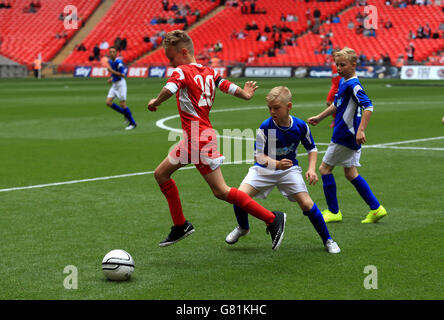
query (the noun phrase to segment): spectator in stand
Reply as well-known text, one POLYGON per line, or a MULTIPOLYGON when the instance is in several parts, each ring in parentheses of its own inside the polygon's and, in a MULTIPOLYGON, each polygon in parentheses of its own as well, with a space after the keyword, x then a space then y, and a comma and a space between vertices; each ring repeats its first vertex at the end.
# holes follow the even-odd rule
POLYGON ((150 20, 150 24, 153 25, 157 24, 158 22, 158 17, 156 16, 152 16, 154 17, 150 20))
POLYGON ((162 0, 162 4, 163 8, 164 11, 168 11, 169 1, 167 0, 162 0))
POLYGON ((238 7, 238 5, 239 5, 237 0, 228 0, 225 2, 225 6, 230 7, 238 7))
POLYGON ((251 64, 255 62, 256 60, 256 56, 255 58, 254 52, 250 52, 249 55, 248 60, 247 58, 247 63, 251 64))
POLYGON ((358 57, 358 65, 361 66, 365 66, 367 62, 367 59, 364 53, 361 51, 358 57))
POLYGON ((288 13, 286 17, 286 21, 289 22, 297 22, 298 20, 298 16, 296 14, 292 14, 288 13))
POLYGON ((105 40, 101 42, 100 47, 99 45, 100 50, 107 50, 109 47, 109 43, 105 40))
POLYGON ((340 19, 338 15, 335 15, 332 20, 332 23, 336 24, 340 23, 340 19))
POLYGON ((424 29, 422 25, 419 25, 418 29, 417 30, 416 38, 420 39, 424 38, 424 29))
POLYGON ((0 9, 2 9, 6 7, 6 5, 3 0, 0 2, 0 9))
POLYGON ((86 50, 86 48, 83 43, 79 43, 81 44, 77 46, 77 51, 81 51, 85 52, 86 50))
POLYGON ((267 53, 268 57, 274 57, 276 56, 275 51, 276 50, 272 47, 270 47, 267 53))
POLYGON ((349 30, 350 29, 354 29, 354 24, 353 20, 350 20, 347 26, 349 30))
POLYGON ((256 12, 256 0, 251 0, 250 3, 250 13, 255 14, 256 12))
POLYGON ((423 32, 424 38, 429 39, 431 38, 431 29, 428 23, 427 22, 423 29, 423 32))
POLYGON ((387 68, 391 66, 392 65, 391 63, 391 59, 388 53, 387 52, 383 58, 383 62, 385 67, 387 68))
POLYGON ((411 63, 414 61, 414 56, 415 48, 413 44, 414 43, 410 43, 406 48, 406 54, 408 62, 411 63))
POLYGON ((316 29, 320 24, 321 15, 321 11, 317 8, 316 8, 313 13, 314 23, 316 29))
POLYGON ((372 57, 368 60, 367 65, 371 66, 375 66, 377 63, 377 62, 375 58, 376 57, 372 57))
POLYGON ((214 52, 218 52, 222 51, 223 47, 223 45, 221 41, 219 40, 218 40, 214 47, 214 52))
POLYGON ((385 28, 388 29, 392 28, 393 27, 393 23, 389 20, 387 20, 384 25, 385 28))
POLYGON ((121 49, 121 39, 118 35, 115 39, 114 44, 115 49, 118 51, 122 50, 121 49))
POLYGON ((412 40, 416 39, 416 36, 413 31, 410 30, 409 33, 408 40, 412 40))
POLYGON ((194 16, 196 16, 196 20, 197 22, 200 18, 200 12, 197 8, 193 13, 194 16))
POLYGON ((267 42, 268 40, 268 38, 266 34, 265 34, 261 35, 261 36, 259 41, 263 42, 267 42))
POLYGON ((241 29, 237 34, 237 39, 243 39, 247 36, 246 35, 241 29))
POLYGON ((100 61, 100 49, 98 44, 96 44, 93 49, 93 54, 94 60, 100 61))
POLYGON ((178 9, 178 7, 176 3, 173 3, 173 4, 170 9, 170 10, 175 11, 179 10, 178 9))
POLYGON ((438 27, 434 33, 433 31, 432 38, 433 39, 438 39, 440 38, 439 33, 439 32, 440 31, 438 27))
POLYGON ((279 30, 279 32, 274 32, 272 37, 274 42, 274 48, 281 48, 282 44, 282 34, 279 30))
POLYGON ((121 40, 121 44, 120 49, 124 51, 127 49, 127 41, 126 37, 121 40))

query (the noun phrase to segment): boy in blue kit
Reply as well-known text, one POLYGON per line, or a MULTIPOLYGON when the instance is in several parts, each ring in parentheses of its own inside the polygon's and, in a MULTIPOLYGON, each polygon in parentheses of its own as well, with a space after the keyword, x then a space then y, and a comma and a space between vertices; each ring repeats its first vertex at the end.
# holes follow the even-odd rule
MULTIPOLYGON (((238 188, 252 197, 266 198, 276 185, 281 192, 290 201, 298 203, 303 212, 307 216, 321 238, 328 253, 339 253, 341 248, 332 240, 322 215, 320 211, 309 195, 302 174, 302 170, 299 166, 296 157, 298 144, 302 143, 308 153, 309 166, 305 176, 309 184, 315 184, 318 180, 316 173, 317 150, 308 126, 304 121, 290 115, 290 111, 292 107, 291 92, 287 87, 280 86, 272 89, 266 97, 267 103, 271 117, 263 122, 258 131, 255 144, 255 165, 250 168, 248 173, 238 188)), ((225 239, 228 244, 235 244, 240 237, 249 234, 248 214, 238 206, 233 205, 238 225, 225 239)))
POLYGON ((109 53, 110 57, 107 69, 111 73, 111 77, 108 81, 108 83, 113 83, 108 93, 106 101, 106 105, 118 112, 124 115, 127 122, 127 126, 124 130, 132 130, 136 128, 136 123, 129 108, 126 104, 127 90, 127 86, 125 78, 125 68, 121 59, 117 58, 117 51, 115 47, 109 47, 109 53), (120 102, 120 106, 112 102, 114 98, 118 98, 120 102))
POLYGON ((353 49, 346 47, 333 54, 339 75, 342 77, 334 102, 318 115, 307 119, 308 123, 315 126, 323 119, 335 113, 336 115, 332 138, 319 169, 323 182, 323 187, 328 209, 322 212, 326 222, 333 222, 342 221, 342 214, 339 208, 336 193, 336 184, 332 172, 335 166, 343 166, 345 176, 354 186, 361 196, 370 207, 370 211, 362 223, 374 223, 386 216, 387 212, 374 195, 365 179, 359 175, 357 168, 360 164, 361 147, 366 141, 365 131, 374 108, 372 103, 364 91, 355 71, 357 63, 357 55, 353 49))

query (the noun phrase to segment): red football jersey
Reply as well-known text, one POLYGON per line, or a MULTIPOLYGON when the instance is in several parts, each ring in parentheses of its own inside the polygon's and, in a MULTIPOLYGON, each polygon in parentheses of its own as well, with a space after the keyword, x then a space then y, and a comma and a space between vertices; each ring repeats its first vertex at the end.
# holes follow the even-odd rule
POLYGON ((329 92, 327 96, 327 101, 332 101, 333 103, 335 94, 338 92, 339 83, 341 78, 337 71, 336 65, 337 64, 333 63, 331 65, 332 70, 331 87, 329 92))
POLYGON ((199 125, 199 132, 213 128, 209 119, 209 113, 214 102, 216 87, 226 93, 234 94, 238 86, 231 82, 222 78, 214 69, 194 63, 186 65, 182 65, 175 68, 165 87, 176 94, 178 109, 180 116, 184 133, 191 134, 191 122, 196 121, 199 125))
POLYGON ((164 87, 176 94, 178 110, 181 118, 183 133, 184 136, 176 148, 171 151, 170 155, 174 158, 182 163, 195 163, 200 172, 204 174, 208 172, 210 167, 214 168, 220 165, 223 160, 223 156, 218 152, 216 134, 209 119, 209 114, 214 102, 216 87, 226 93, 233 94, 237 91, 238 86, 231 82, 222 78, 214 69, 194 63, 183 65, 176 67, 164 87))

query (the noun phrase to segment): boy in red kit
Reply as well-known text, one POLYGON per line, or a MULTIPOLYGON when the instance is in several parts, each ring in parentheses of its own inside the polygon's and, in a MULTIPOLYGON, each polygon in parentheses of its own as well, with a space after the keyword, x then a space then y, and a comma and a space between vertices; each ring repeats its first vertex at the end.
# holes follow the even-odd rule
POLYGON ((190 163, 194 164, 210 187, 215 197, 240 207, 250 214, 263 221, 267 224, 267 231, 271 234, 273 251, 279 249, 283 238, 286 219, 286 214, 279 211, 270 211, 264 208, 245 193, 237 189, 227 186, 220 168, 224 158, 217 150, 217 143, 216 136, 209 119, 209 112, 214 102, 216 86, 223 92, 245 100, 251 99, 257 87, 255 81, 247 81, 243 89, 223 78, 213 69, 196 63, 192 39, 183 30, 176 30, 168 33, 163 42, 166 55, 175 69, 157 97, 149 101, 148 110, 154 112, 165 101, 176 94, 178 108, 181 119, 184 138, 178 144, 159 165, 155 170, 154 176, 167 200, 174 225, 166 239, 158 244, 162 247, 173 244, 194 232, 194 227, 184 216, 177 187, 171 175, 180 168, 190 163))
MULTIPOLYGON (((333 61, 331 65, 332 70, 331 87, 329 92, 327 96, 326 103, 327 107, 329 107, 334 101, 335 96, 338 91, 339 83, 341 79, 340 75, 338 73, 335 62, 333 61)), ((330 128, 333 128, 335 123, 335 118, 336 114, 335 113, 332 115, 333 119, 330 125, 330 128)))

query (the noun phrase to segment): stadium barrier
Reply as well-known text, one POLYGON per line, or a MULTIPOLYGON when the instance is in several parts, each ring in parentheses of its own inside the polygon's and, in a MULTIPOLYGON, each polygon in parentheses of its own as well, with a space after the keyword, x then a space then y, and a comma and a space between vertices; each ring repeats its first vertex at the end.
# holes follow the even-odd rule
POLYGON ((29 72, 25 66, 19 65, 0 65, 0 78, 23 78, 28 76, 29 72))
POLYGON ((439 66, 403 66, 401 69, 401 74, 400 78, 404 80, 444 80, 444 66, 443 65, 439 66))
MULTIPOLYGON (((236 77, 259 78, 263 77, 272 78, 307 78, 331 78, 332 74, 331 68, 327 67, 303 67, 275 66, 271 67, 259 66, 229 66, 227 67, 216 67, 215 70, 224 77, 236 77)), ((167 66, 158 65, 154 66, 131 66, 127 67, 126 72, 128 78, 140 78, 155 77, 160 78, 169 77, 172 73, 174 68, 167 66)), ((367 66, 365 67, 358 67, 356 71, 359 78, 400 78, 400 68, 395 67, 377 66, 367 66)), ((105 67, 101 66, 75 66, 73 76, 76 77, 110 77, 109 73, 105 67)))

